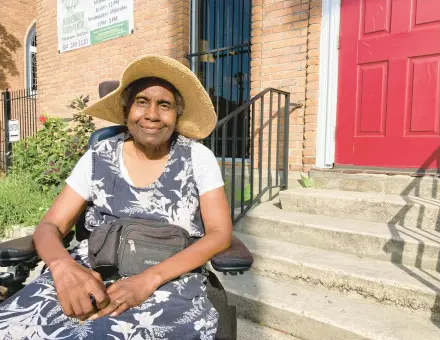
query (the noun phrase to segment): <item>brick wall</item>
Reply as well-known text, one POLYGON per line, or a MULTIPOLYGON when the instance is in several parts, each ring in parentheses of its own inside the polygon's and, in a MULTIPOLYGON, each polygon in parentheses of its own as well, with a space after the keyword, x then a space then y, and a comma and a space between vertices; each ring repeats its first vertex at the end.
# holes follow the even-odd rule
MULTIPOLYGON (((52 115, 68 116, 72 114, 65 107, 74 95, 89 94, 92 101, 97 100, 97 87, 100 81, 107 79, 117 79, 125 66, 133 59, 146 53, 158 53, 176 58, 186 63, 184 56, 189 50, 189 1, 179 0, 134 0, 135 34, 62 54, 57 53, 56 0, 37 0, 38 21, 37 30, 39 35, 38 48, 39 112, 46 112, 52 115)), ((315 164, 315 148, 318 102, 319 38, 322 0, 252 0, 252 33, 251 96, 255 95, 267 87, 275 87, 291 93, 291 101, 304 106, 290 113, 289 161, 289 170, 308 170, 315 164)), ((263 133, 264 143, 262 164, 266 169, 268 161, 268 105, 266 104, 263 133)), ((257 146, 260 130, 259 121, 255 121, 255 129, 257 146)), ((280 135, 284 137, 283 119, 281 119, 280 135)), ((276 144, 272 142, 272 156, 277 151, 276 144)), ((272 138, 274 142, 277 132, 276 125, 273 130, 272 138)))
POLYGON ((186 63, 184 56, 188 51, 189 41, 189 1, 181 0, 134 0, 134 34, 111 40, 95 45, 59 54, 57 42, 57 33, 56 0, 37 0, 37 6, 38 18, 37 23, 38 39, 38 80, 39 112, 44 112, 56 116, 70 117, 72 113, 65 107, 75 95, 89 94, 92 102, 98 99, 98 85, 102 80, 119 79, 122 71, 128 63, 140 56, 149 53, 154 53, 169 56, 186 63))
MULTIPOLYGON (((290 113, 289 166, 290 170, 308 171, 315 163, 315 148, 318 102, 319 40, 322 0, 252 0, 252 51, 251 74, 251 97, 268 87, 275 87, 291 93, 291 102, 304 104, 302 108, 290 113)), ((264 150, 267 150, 268 139, 266 126, 263 133, 264 150)), ((269 111, 265 110, 265 123, 269 117, 269 111)), ((284 136, 284 131, 281 127, 281 135, 284 136)), ((256 129, 259 129, 259 125, 256 121, 256 129)), ((262 156, 266 159, 267 151, 262 156)), ((272 153, 276 150, 272 146, 272 153)))
POLYGON ((25 67, 26 40, 28 31, 32 25, 36 18, 36 8, 35 1, 31 0, 4 0, 1 2, 0 13, 0 90, 7 88, 15 90, 25 88, 25 76, 26 72, 25 67))

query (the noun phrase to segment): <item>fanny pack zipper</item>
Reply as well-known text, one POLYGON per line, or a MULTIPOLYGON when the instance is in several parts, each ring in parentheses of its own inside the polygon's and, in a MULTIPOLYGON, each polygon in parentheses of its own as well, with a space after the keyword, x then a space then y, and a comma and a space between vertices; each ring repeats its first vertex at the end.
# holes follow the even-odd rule
POLYGON ((119 254, 123 241, 123 237, 121 234, 119 238, 119 243, 117 251, 117 254, 119 254))
POLYGON ((130 239, 128 239, 127 242, 129 244, 130 248, 130 252, 131 254, 135 254, 136 252, 136 250, 134 240, 130 239))

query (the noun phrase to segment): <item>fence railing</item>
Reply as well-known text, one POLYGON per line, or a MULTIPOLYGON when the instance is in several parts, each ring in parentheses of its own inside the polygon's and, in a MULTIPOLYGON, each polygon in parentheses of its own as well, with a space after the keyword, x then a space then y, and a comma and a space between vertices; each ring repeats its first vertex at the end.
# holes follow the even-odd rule
POLYGON ((290 105, 290 93, 272 88, 267 88, 219 121, 213 133, 204 142, 218 157, 221 164, 221 169, 226 186, 226 191, 231 209, 231 217, 234 223, 238 222, 267 192, 277 188, 284 190, 288 185, 289 130, 289 111, 301 105, 290 105), (238 129, 242 129, 242 138, 237 138, 238 129), (226 150, 232 150, 232 156, 227 158, 226 150))
POLYGON ((12 144, 9 137, 9 125, 11 120, 15 120, 18 121, 19 129, 19 135, 20 139, 23 139, 34 134, 37 130, 37 106, 36 102, 37 98, 37 92, 33 90, 23 89, 24 90, 10 91, 2 91, 0 97, 0 171, 6 171, 10 165, 11 158, 12 144))

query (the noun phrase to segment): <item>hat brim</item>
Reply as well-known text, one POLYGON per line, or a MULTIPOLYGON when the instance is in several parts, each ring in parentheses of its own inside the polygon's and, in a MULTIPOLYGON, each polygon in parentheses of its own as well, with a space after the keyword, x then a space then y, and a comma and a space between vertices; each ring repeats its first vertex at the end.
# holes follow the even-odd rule
POLYGON ((128 85, 141 78, 154 77, 163 79, 170 83, 179 91, 183 98, 184 102, 184 112, 178 119, 176 126, 177 132, 188 138, 199 139, 205 138, 211 134, 217 122, 217 117, 211 100, 208 94, 194 73, 178 61, 168 57, 153 55, 147 55, 132 62, 124 71, 118 88, 84 110, 86 114, 118 124, 124 124, 124 118, 123 109, 121 101, 121 94, 128 85))

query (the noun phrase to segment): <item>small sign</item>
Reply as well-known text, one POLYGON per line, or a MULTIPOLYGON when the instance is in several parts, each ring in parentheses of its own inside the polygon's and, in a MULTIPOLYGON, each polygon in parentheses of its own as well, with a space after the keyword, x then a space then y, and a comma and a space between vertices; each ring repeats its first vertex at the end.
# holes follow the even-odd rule
POLYGON ((16 142, 20 140, 20 130, 19 121, 17 120, 9 120, 8 124, 9 128, 9 142, 16 142))

